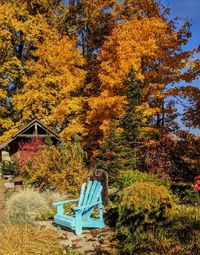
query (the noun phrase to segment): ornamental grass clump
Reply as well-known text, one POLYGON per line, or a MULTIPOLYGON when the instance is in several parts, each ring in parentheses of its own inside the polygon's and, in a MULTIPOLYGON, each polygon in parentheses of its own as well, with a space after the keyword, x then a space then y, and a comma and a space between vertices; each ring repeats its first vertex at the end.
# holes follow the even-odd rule
POLYGON ((0 255, 58 255, 62 254, 62 248, 58 241, 58 236, 55 231, 54 231, 40 227, 39 226, 35 227, 28 225, 6 225, 0 229, 0 255))
POLYGON ((43 195, 39 192, 35 190, 31 189, 26 189, 12 195, 6 202, 6 207, 9 218, 13 223, 33 223, 35 219, 40 217, 45 211, 49 211, 49 207, 48 202, 43 195))

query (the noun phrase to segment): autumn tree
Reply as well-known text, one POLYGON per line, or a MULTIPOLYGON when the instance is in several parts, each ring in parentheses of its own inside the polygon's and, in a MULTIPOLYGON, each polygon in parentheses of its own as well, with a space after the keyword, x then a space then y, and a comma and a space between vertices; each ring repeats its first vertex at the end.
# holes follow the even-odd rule
POLYGON ((183 107, 184 111, 183 118, 182 118, 186 126, 191 128, 192 127, 196 128, 200 128, 200 90, 198 87, 188 86, 186 87, 182 87, 181 89, 181 93, 179 93, 180 99, 180 100, 184 100, 184 102, 181 101, 181 106, 183 107))
POLYGON ((1 58, 1 73, 0 96, 1 111, 0 124, 2 132, 5 135, 0 139, 4 140, 17 130, 18 126, 34 118, 38 118, 49 124, 55 125, 59 125, 62 131, 68 126, 69 130, 74 128, 70 124, 73 124, 79 132, 80 129, 77 114, 80 111, 82 100, 79 96, 78 91, 83 84, 84 74, 82 67, 84 61, 75 45, 75 41, 71 39, 63 32, 62 27, 63 21, 67 10, 66 5, 57 0, 53 1, 27 1, 10 1, 9 3, 1 0, 0 5, 1 17, 0 26, 1 39, 0 48, 3 58, 1 58))
POLYGON ((124 115, 124 109, 128 99, 123 95, 126 88, 125 80, 131 68, 133 69, 136 79, 141 81, 142 97, 142 103, 137 108, 138 115, 143 116, 143 121, 149 123, 149 132, 155 132, 154 140, 149 142, 159 142, 159 130, 166 132, 174 132, 178 127, 175 120, 177 116, 177 110, 173 100, 169 101, 167 97, 175 95, 172 89, 176 83, 181 81, 190 82, 198 76, 199 70, 193 66, 198 66, 196 61, 191 67, 191 58, 197 49, 189 51, 183 51, 182 48, 188 41, 191 36, 190 29, 190 24, 186 21, 179 30, 176 21, 168 20, 167 15, 168 10, 164 10, 154 1, 140 1, 141 5, 137 0, 130 9, 131 1, 124 1, 122 7, 119 17, 120 22, 115 27, 107 38, 100 50, 98 58, 99 62, 98 82, 97 86, 98 90, 96 94, 90 97, 88 102, 91 110, 87 118, 90 128, 88 133, 95 137, 93 146, 98 146, 98 140, 102 140, 105 137, 114 116, 115 120, 119 124, 124 115))

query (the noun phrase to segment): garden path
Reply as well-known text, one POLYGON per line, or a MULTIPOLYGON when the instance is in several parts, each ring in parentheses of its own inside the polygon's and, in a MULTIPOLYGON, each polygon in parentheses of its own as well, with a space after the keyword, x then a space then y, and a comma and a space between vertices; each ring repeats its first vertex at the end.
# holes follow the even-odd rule
POLYGON ((5 189, 4 184, 1 180, 0 183, 0 211, 3 207, 4 195, 5 189))
POLYGON ((0 219, 2 219, 4 214, 3 210, 4 196, 5 189, 4 182, 2 181, 0 181, 0 219))
POLYGON ((104 254, 109 255, 113 255, 118 254, 117 249, 118 251, 118 244, 115 238, 115 234, 108 226, 104 229, 98 229, 84 230, 82 234, 80 236, 76 236, 73 231, 68 230, 64 230, 58 229, 54 226, 53 227, 52 221, 46 221, 44 222, 40 222, 39 224, 45 227, 50 229, 55 230, 58 232, 60 238, 60 242, 64 249, 69 250, 67 249, 71 249, 76 252, 80 252, 81 254, 90 255, 102 255, 104 254))

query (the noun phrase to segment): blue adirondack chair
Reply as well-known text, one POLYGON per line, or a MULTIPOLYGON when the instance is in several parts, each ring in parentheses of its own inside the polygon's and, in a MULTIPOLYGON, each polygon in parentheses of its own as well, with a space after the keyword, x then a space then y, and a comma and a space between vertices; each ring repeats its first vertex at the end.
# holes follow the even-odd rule
POLYGON ((102 191, 102 187, 101 183, 95 180, 93 181, 89 181, 87 187, 85 182, 82 186, 79 199, 75 200, 67 200, 53 203, 53 205, 57 207, 57 212, 55 216, 54 217, 54 223, 60 227, 69 228, 73 230, 75 230, 76 235, 80 235, 82 232, 82 228, 104 228, 105 226, 103 219, 102 197, 101 196, 102 191), (68 203, 72 203, 70 202, 78 202, 78 206, 74 207, 73 208, 74 213, 72 216, 66 215, 64 213, 64 204, 68 203), (92 217, 92 214, 95 207, 98 208, 99 213, 99 217, 97 219, 92 217))

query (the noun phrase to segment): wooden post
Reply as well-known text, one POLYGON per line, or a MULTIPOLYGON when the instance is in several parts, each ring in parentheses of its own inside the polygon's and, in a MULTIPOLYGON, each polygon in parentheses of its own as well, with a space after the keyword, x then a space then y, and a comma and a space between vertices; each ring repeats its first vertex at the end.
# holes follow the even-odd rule
POLYGON ((35 125, 35 135, 38 136, 38 127, 36 122, 35 125))
POLYGON ((94 169, 94 178, 99 181, 100 181, 103 187, 102 197, 103 199, 103 203, 107 206, 108 206, 110 201, 109 202, 108 187, 108 175, 107 171, 100 169, 94 169))

